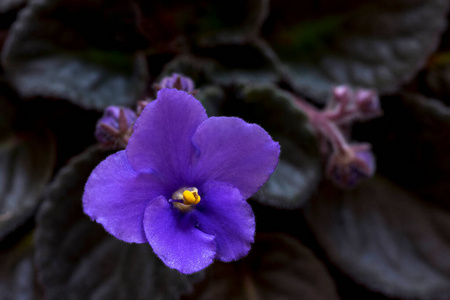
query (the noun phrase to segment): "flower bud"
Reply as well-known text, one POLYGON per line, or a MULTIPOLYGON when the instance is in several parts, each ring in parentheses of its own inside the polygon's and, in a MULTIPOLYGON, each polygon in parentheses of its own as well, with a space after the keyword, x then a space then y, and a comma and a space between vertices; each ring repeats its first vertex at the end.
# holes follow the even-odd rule
POLYGON ((174 88, 180 90, 182 90, 190 94, 196 93, 194 89, 195 87, 193 80, 191 78, 177 74, 178 73, 173 73, 172 76, 164 77, 159 84, 155 84, 155 88, 158 90, 165 88, 174 88))
POLYGON ((105 109, 103 116, 98 120, 96 125, 95 136, 98 142, 102 144, 107 148, 113 148, 122 147, 126 146, 128 140, 131 135, 132 131, 132 127, 137 118, 136 114, 132 109, 115 106, 110 106, 105 109))
POLYGON ((382 113, 380 106, 379 100, 378 96, 375 91, 363 89, 361 89, 356 92, 355 97, 355 102, 358 109, 360 115, 360 119, 364 119, 365 120, 380 116, 382 113))
POLYGON ((138 101, 137 108, 136 107, 136 112, 137 116, 141 116, 140 115, 144 109, 152 100, 148 99, 146 100, 138 101))
POLYGON ((359 145, 353 145, 344 151, 338 151, 332 154, 328 162, 327 175, 335 184, 343 188, 347 188, 347 189, 355 187, 363 179, 372 177, 375 171, 375 159, 370 149, 370 145, 364 144, 359 145))
POLYGON ((335 87, 334 87, 332 92, 333 94, 333 99, 335 103, 345 106, 348 102, 349 103, 352 97, 352 93, 351 89, 347 86, 343 85, 335 87))
POLYGON ((344 123, 350 121, 354 116, 354 114, 348 114, 349 110, 353 104, 352 101, 353 97, 353 93, 349 86, 342 85, 341 86, 337 86, 333 88, 332 92, 332 96, 327 106, 324 111, 330 119, 339 123, 344 123))

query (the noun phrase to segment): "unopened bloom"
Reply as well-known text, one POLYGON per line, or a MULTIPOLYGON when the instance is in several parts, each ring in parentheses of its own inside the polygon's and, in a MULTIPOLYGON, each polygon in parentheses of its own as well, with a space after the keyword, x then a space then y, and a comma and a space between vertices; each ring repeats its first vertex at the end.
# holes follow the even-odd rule
POLYGON ((351 145, 344 151, 337 151, 332 154, 328 162, 327 172, 327 176, 332 179, 334 183, 343 188, 354 188, 361 180, 372 177, 375 171, 375 160, 370 148, 370 144, 357 144, 355 145, 351 145))
POLYGON ((115 106, 110 106, 105 109, 103 116, 98 121, 96 125, 95 136, 98 142, 99 142, 106 148, 124 148, 126 145, 128 140, 132 133, 132 127, 137 118, 136 112, 128 108, 115 106))
POLYGON ((378 117, 382 115, 382 111, 380 107, 379 99, 377 94, 374 90, 364 89, 360 89, 353 91, 350 87, 343 85, 333 88, 332 95, 333 95, 329 102, 329 104, 324 113, 329 120, 341 125, 347 125, 352 123, 355 121, 366 121, 378 117))
POLYGON ((382 111, 380 107, 380 104, 378 96, 373 90, 359 89, 355 94, 355 101, 360 115, 359 119, 371 119, 382 115, 382 111))
POLYGON ((146 99, 148 100, 144 100, 138 101, 136 111, 137 115, 139 116, 147 105, 153 100, 149 99, 146 99))
POLYGON ((254 239, 255 221, 252 210, 246 199, 256 192, 268 179, 278 163, 279 145, 258 125, 245 123, 242 119, 231 117, 208 117, 200 102, 186 92, 173 89, 162 89, 155 100, 147 105, 135 123, 134 132, 125 150, 113 154, 98 165, 88 179, 83 197, 84 212, 101 225, 111 234, 121 240, 132 243, 148 243, 165 264, 187 274, 196 272, 206 267, 216 259, 227 262, 238 259, 247 254, 254 239))
POLYGON ((190 94, 195 94, 196 92, 194 83, 192 79, 188 77, 175 73, 174 73, 170 76, 164 77, 159 84, 155 84, 156 89, 159 90, 165 88, 172 88, 184 91, 190 94))

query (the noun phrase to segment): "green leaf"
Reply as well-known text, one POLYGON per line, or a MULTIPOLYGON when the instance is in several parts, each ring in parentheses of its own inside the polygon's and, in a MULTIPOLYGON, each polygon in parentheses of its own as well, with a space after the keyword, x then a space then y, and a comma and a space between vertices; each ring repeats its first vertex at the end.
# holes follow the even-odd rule
POLYGON ((249 300, 258 299, 262 300, 281 299, 292 299, 315 300, 330 300, 339 299, 334 283, 326 269, 314 254, 308 249, 293 238, 284 234, 271 233, 257 235, 251 251, 248 256, 237 262, 225 263, 217 262, 207 269, 206 280, 196 286, 196 292, 187 299, 196 299, 200 300, 213 299, 219 300, 224 299, 249 300))
POLYGON ((105 3, 108 1, 79 1, 33 0, 21 13, 11 29, 4 47, 2 62, 8 78, 23 97, 40 96, 67 99, 78 105, 88 108, 102 109, 109 105, 133 105, 142 95, 146 85, 147 70, 144 56, 138 51, 141 43, 131 25, 125 23, 133 8, 122 3, 105 3), (121 43, 116 37, 121 34, 127 37, 121 43), (96 30, 86 30, 88 28, 96 30))
POLYGON ((2 178, 0 185, 0 240, 20 225, 35 212, 37 206, 40 202, 44 189, 52 174, 55 161, 55 141, 53 137, 49 132, 43 130, 37 131, 20 132, 16 132, 10 135, 8 139, 3 139, 0 144, 0 178, 2 178))
POLYGON ((258 124, 268 131, 274 140, 279 142, 281 146, 280 162, 277 168, 269 180, 253 198, 263 204, 283 208, 297 208, 302 206, 309 198, 316 189, 321 177, 321 170, 318 143, 315 136, 312 132, 306 117, 300 109, 295 106, 295 99, 293 95, 271 85, 265 85, 247 84, 236 91, 233 99, 225 103, 225 112, 229 115, 236 115, 250 122, 258 124))
MULTIPOLYGON (((449 2, 445 0, 396 0, 394 1, 370 1, 354 7, 351 11, 328 13, 318 19, 306 20, 293 15, 288 11, 279 13, 273 17, 269 16, 272 26, 268 39, 283 63, 279 64, 278 60, 272 59, 284 77, 298 93, 325 103, 333 85, 342 84, 376 89, 382 93, 391 91, 414 76, 425 63, 430 54, 436 49, 441 34, 445 28, 449 2)), ((314 14, 319 14, 324 8, 314 14)))
POLYGON ((448 259, 450 251, 450 213, 422 201, 415 196, 381 177, 366 181, 354 190, 348 191, 341 190, 329 183, 321 184, 318 195, 313 198, 305 211, 306 219, 317 239, 331 260, 343 271, 356 281, 374 290, 395 298, 414 299, 444 299, 450 297, 450 260, 448 259))
POLYGON ((149 244, 128 244, 113 237, 105 232, 102 226, 89 219, 83 212, 81 201, 85 183, 93 168, 108 155, 96 147, 92 147, 73 159, 67 166, 60 170, 50 187, 37 220, 35 259, 40 280, 42 282, 47 299, 65 299, 69 294, 71 299, 178 299, 180 294, 192 291, 192 283, 200 278, 202 272, 192 276, 186 276, 165 266, 153 252, 149 244))

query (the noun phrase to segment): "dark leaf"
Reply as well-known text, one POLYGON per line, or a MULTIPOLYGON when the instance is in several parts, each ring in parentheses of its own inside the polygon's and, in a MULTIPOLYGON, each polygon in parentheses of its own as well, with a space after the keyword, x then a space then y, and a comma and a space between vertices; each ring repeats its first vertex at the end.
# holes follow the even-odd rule
POLYGON ((9 12, 9 11, 18 9, 26 5, 27 0, 4 0, 0 2, 0 14, 9 12))
POLYGON ((316 189, 321 176, 320 160, 316 138, 312 132, 306 117, 294 104, 295 98, 290 94, 270 85, 248 85, 237 91, 234 97, 240 101, 229 101, 226 114, 235 115, 244 118, 247 122, 257 123, 270 133, 273 139, 281 144, 281 155, 280 163, 270 179, 253 198, 263 204, 284 208, 297 208, 302 206, 316 189))
POLYGON ((320 300, 328 300, 339 299, 333 282, 326 269, 310 250, 288 235, 271 233, 257 235, 255 243, 249 255, 238 262, 226 263, 215 262, 206 272, 206 280, 196 286, 196 292, 187 299, 197 299, 201 300, 214 299, 218 300, 225 299, 247 300, 257 299, 261 300, 286 299, 320 300))
POLYGON ((145 59, 138 50, 143 47, 142 38, 137 33, 133 23, 128 21, 134 19, 133 7, 125 1, 64 1, 48 0, 44 1, 32 0, 30 4, 23 10, 11 30, 5 44, 3 56, 3 66, 8 77, 22 96, 28 97, 41 96, 67 99, 83 107, 100 109, 110 105, 132 105, 140 98, 145 89, 147 73, 145 59))
POLYGON ((189 37, 190 42, 195 42, 196 46, 209 47, 219 44, 242 43, 254 36, 258 33, 259 29, 268 13, 268 8, 269 1, 265 0, 232 0, 225 2, 218 1, 214 2, 204 0, 190 1, 171 0, 162 2, 155 1, 135 0, 139 8, 138 23, 141 30, 153 44, 164 41, 167 48, 174 48, 172 44, 179 44, 178 46, 182 48, 186 46, 184 40, 176 39, 178 37, 189 37))
POLYGON ((23 239, 20 243, 10 248, 0 250, 0 260, 3 264, 0 264, 0 300, 35 300, 44 299, 37 284, 33 262, 33 255, 32 236, 30 235, 23 239))
POLYGON ((225 96, 224 92, 220 87, 212 85, 207 85, 209 86, 204 86, 200 88, 198 93, 195 97, 201 102, 207 113, 208 117, 216 116, 220 116, 221 114, 220 110, 223 105, 225 100, 225 96))
POLYGON ((3 139, 0 144, 0 240, 22 223, 33 214, 41 199, 44 188, 52 174, 55 161, 55 142, 53 136, 47 131, 17 132, 10 135, 9 138, 3 139))
POLYGON ((391 91, 415 75, 438 45, 440 35, 445 27, 449 2, 445 0, 396 0, 394 1, 367 1, 348 12, 335 12, 314 20, 306 20, 302 18, 290 19, 291 15, 281 14, 277 16, 279 22, 271 21, 273 25, 268 35, 269 41, 284 62, 287 69, 280 67, 286 78, 297 92, 321 101, 326 100, 331 86, 344 83, 353 85, 378 89, 381 92, 391 91))
POLYGON ((234 0, 225 3, 219 2, 215 2, 212 6, 209 1, 208 9, 198 24, 198 28, 195 34, 197 38, 200 47, 212 47, 220 45, 238 45, 247 44, 257 36, 259 35, 259 31, 269 12, 269 0, 248 0, 244 1, 234 0))
MULTIPOLYGON (((446 30, 442 36, 438 51, 435 52, 430 58, 423 73, 417 79, 417 87, 420 91, 422 93, 434 98, 437 98, 445 102, 448 106, 450 95, 450 29, 448 25, 446 30)), ((449 18, 447 20, 448 23, 449 18)))
POLYGON ((171 76, 174 72, 189 77, 194 81, 196 89, 197 88, 210 80, 211 73, 214 67, 214 62, 210 60, 197 58, 189 55, 179 55, 166 64, 163 69, 156 82, 160 82, 165 76, 171 76))
POLYGON ((13 132, 14 128, 14 123, 17 117, 17 109, 11 99, 13 99, 10 94, 10 90, 4 83, 0 81, 0 140, 7 138, 13 132))
POLYGON ((373 144, 375 153, 378 158, 378 169, 383 175, 405 187, 419 193, 425 201, 432 201, 450 209, 448 198, 450 191, 450 108, 435 99, 427 98, 417 94, 403 93, 401 94, 383 99, 384 117, 362 127, 360 135, 373 144))
POLYGON ((310 226, 329 257, 336 265, 356 281, 372 289, 391 296, 410 299, 443 299, 450 296, 450 214, 424 202, 381 177, 366 181, 353 191, 340 190, 329 183, 325 183, 320 187, 319 192, 311 201, 305 213, 310 226))
MULTIPOLYGON (((443 100, 447 104, 449 104, 450 88, 450 50, 445 52, 438 53, 435 57, 427 67, 425 74, 426 83, 426 87, 429 88, 433 96, 443 100)), ((450 38, 447 37, 447 40, 450 40, 450 38)))
POLYGON ((214 70, 211 74, 211 79, 219 84, 233 84, 237 82, 242 83, 246 82, 251 83, 265 83, 274 84, 281 80, 277 73, 277 69, 272 66, 271 61, 268 57, 271 53, 263 42, 258 39, 243 44, 233 43, 218 45, 214 47, 200 49, 196 54, 206 57, 216 62, 214 70))
POLYGON ((75 158, 57 174, 56 178, 49 188, 46 198, 38 217, 37 223, 35 260, 38 268, 38 274, 43 286, 47 299, 177 299, 181 293, 192 291, 192 281, 199 279, 201 273, 191 276, 184 276, 177 271, 167 268, 153 253, 151 247, 147 244, 128 244, 116 239, 105 232, 101 226, 88 218, 83 212, 81 202, 84 185, 93 168, 108 155, 93 146, 75 158))

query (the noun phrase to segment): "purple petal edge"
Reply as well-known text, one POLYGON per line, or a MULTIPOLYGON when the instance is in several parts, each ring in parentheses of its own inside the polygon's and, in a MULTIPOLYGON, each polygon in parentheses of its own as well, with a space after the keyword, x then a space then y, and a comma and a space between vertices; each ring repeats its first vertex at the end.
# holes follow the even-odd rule
POLYGON ((191 138, 197 129, 199 125, 207 119, 205 110, 199 101, 185 92, 172 89, 163 89, 158 92, 157 99, 147 105, 136 122, 134 128, 134 132, 129 141, 126 151, 130 163, 136 171, 146 171, 153 170, 161 180, 168 183, 166 188, 172 192, 180 186, 176 186, 189 179, 188 169, 191 164, 193 154, 195 150, 191 142, 191 138))
POLYGON ((93 220, 104 226, 105 230, 117 238, 126 242, 133 243, 143 243, 147 242, 142 223, 145 209, 150 201, 158 195, 160 195, 162 189, 160 184, 151 173, 137 173, 130 165, 126 157, 125 151, 120 151, 109 156, 96 167, 91 174, 85 186, 85 190, 83 196, 83 208, 85 213, 93 220))
POLYGON ((239 118, 231 117, 211 117, 200 125, 191 140, 198 150, 199 154, 194 169, 194 175, 199 182, 205 182, 211 180, 229 183, 238 188, 242 195, 247 198, 254 194, 269 178, 275 169, 278 163, 280 151, 280 147, 278 143, 273 141, 269 134, 257 124, 250 124, 239 118))
POLYGON ((216 259, 226 262, 236 260, 248 254, 254 240, 255 228, 255 217, 251 207, 246 201, 237 188, 226 183, 210 181, 202 185, 200 192, 202 195, 202 199, 193 212, 198 220, 198 228, 202 231, 215 237, 217 248, 216 259))
POLYGON ((216 252, 216 247, 214 237, 203 232, 196 228, 197 221, 193 213, 183 213, 179 211, 161 195, 150 203, 145 210, 144 223, 144 227, 147 239, 156 255, 168 266, 185 274, 191 274, 200 271, 212 263, 216 252))

